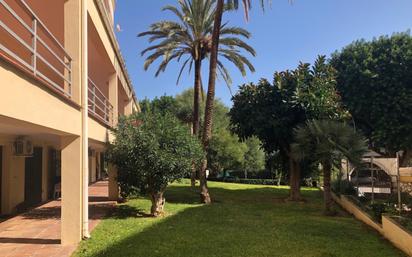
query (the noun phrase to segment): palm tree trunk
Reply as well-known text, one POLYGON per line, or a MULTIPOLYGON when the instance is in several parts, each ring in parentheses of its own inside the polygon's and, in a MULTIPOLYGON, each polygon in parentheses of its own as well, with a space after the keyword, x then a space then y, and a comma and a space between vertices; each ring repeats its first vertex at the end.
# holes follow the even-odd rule
POLYGON ((333 202, 331 192, 331 171, 332 167, 330 163, 328 162, 324 162, 326 163, 322 164, 323 168, 324 182, 323 186, 324 192, 324 211, 326 215, 331 215, 332 213, 332 206, 333 202))
MULTIPOLYGON (((192 132, 195 137, 199 134, 200 118, 199 112, 200 106, 201 81, 201 66, 202 62, 201 58, 199 58, 195 60, 195 73, 194 94, 193 117, 192 132)), ((196 180, 196 165, 192 165, 191 182, 191 186, 195 188, 196 180)))
POLYGON ((300 172, 301 174, 300 168, 300 164, 295 161, 294 161, 292 157, 289 157, 289 182, 290 186, 289 199, 291 201, 298 201, 302 200, 300 190, 300 172))
POLYGON ((198 136, 200 124, 200 112, 199 114, 200 107, 200 103, 201 83, 201 69, 202 61, 200 58, 197 60, 195 60, 195 74, 194 95, 193 116, 193 134, 198 136))
MULTIPOLYGON (((212 134, 212 124, 214 104, 215 91, 216 75, 218 55, 219 41, 221 24, 223 13, 224 4, 224 0, 218 0, 217 2, 214 23, 214 27, 212 37, 212 44, 210 58, 209 78, 204 120, 203 137, 202 139, 204 148, 207 152, 209 146, 209 142, 211 138, 212 134)), ((211 200, 209 192, 207 185, 206 173, 207 165, 207 160, 206 157, 203 161, 201 171, 200 173, 201 201, 206 204, 210 204, 211 200)))

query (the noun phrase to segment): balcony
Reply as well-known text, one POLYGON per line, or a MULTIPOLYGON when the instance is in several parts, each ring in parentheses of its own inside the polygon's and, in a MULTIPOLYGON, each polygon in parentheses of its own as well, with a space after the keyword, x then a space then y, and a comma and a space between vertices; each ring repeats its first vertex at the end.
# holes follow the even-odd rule
POLYGON ((54 91, 68 98, 72 97, 72 59, 65 49, 62 44, 64 35, 64 10, 63 4, 58 1, 50 2, 53 6, 47 10, 40 8, 39 1, 13 0, 0 0, 0 56, 31 75, 42 82, 54 91), (48 25, 53 27, 55 34, 46 26, 46 22, 39 18, 40 14, 45 17, 48 25), (63 16, 59 15, 61 10, 63 12, 63 16), (62 34, 56 37, 56 33, 62 34))
POLYGON ((88 101, 89 113, 95 118, 102 122, 106 125, 111 127, 113 124, 113 107, 109 101, 103 93, 95 83, 89 78, 88 89, 88 101))

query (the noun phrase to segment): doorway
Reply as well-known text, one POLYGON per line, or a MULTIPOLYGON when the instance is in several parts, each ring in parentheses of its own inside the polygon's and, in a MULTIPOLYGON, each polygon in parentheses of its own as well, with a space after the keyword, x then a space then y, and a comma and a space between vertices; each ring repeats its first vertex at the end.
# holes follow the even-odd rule
POLYGON ((34 149, 33 156, 25 158, 25 207, 29 207, 37 205, 42 202, 42 155, 43 155, 42 151, 42 147, 35 147, 34 149))

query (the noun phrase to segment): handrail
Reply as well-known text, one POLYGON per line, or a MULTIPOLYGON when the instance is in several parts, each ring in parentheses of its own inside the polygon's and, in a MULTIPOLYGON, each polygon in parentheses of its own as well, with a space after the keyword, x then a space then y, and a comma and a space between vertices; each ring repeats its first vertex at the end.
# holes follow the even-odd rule
POLYGON ((106 1, 108 0, 102 0, 103 4, 104 12, 105 10, 106 15, 111 23, 111 24, 113 30, 114 21, 111 13, 110 10, 109 6, 106 5, 110 4, 106 1))
POLYGON ((42 79, 69 98, 71 97, 72 77, 72 72, 71 65, 72 59, 60 42, 56 38, 28 5, 25 0, 15 0, 26 14, 30 16, 33 23, 29 26, 10 5, 4 0, 0 0, 0 8, 2 5, 4 9, 29 32, 32 38, 31 44, 22 39, 16 32, 0 19, 0 28, 2 28, 21 45, 29 51, 31 55, 31 60, 28 61, 2 44, 1 39, 0 40, 0 50, 4 52, 8 55, 13 58, 26 68, 30 70, 34 75, 42 79), (62 71, 55 65, 53 65, 49 58, 45 58, 38 50, 38 46, 39 42, 62 66, 62 71), (62 79, 62 84, 60 84, 55 81, 38 68, 39 62, 43 64, 60 79, 62 79), (62 51, 62 56, 59 56, 41 36, 39 33, 39 28, 43 31, 52 44, 58 47, 58 49, 62 51))
MULTIPOLYGON (((38 22, 43 28, 47 33, 63 51, 70 61, 72 60, 70 56, 66 51, 65 49, 52 33, 49 30, 44 24, 33 11, 25 1, 26 0, 19 0, 19 2, 23 4, 23 5, 29 12, 32 16, 32 18, 38 22)), ((3 1, 5 0, 0 0, 3 1)))
POLYGON ((112 105, 107 98, 103 93, 89 77, 88 89, 89 95, 88 94, 89 106, 89 112, 96 116, 107 125, 112 126, 113 122, 113 107, 112 105))

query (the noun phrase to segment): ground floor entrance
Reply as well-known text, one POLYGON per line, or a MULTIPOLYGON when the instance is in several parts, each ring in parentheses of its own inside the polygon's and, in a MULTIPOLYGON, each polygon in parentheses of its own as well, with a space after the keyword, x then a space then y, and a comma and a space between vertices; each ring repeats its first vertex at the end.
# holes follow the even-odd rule
MULTIPOLYGON (((55 200, 0 223, 0 256, 5 257, 26 257, 30 256, 49 257, 63 257, 70 256, 75 249, 77 245, 61 245, 60 239, 61 235, 61 200, 55 200)), ((115 202, 108 201, 108 181, 100 181, 89 186, 89 229, 92 230, 114 205, 115 202)))
POLYGON ((43 169, 42 167, 43 151, 43 147, 35 147, 33 151, 33 155, 25 158, 25 185, 24 187, 25 189, 24 202, 26 208, 38 205, 42 202, 42 173, 43 169))

